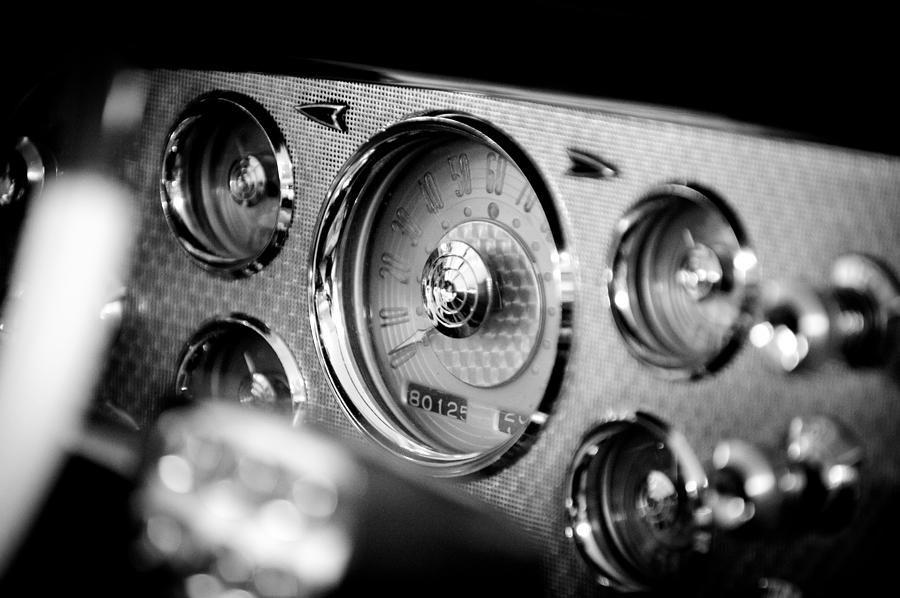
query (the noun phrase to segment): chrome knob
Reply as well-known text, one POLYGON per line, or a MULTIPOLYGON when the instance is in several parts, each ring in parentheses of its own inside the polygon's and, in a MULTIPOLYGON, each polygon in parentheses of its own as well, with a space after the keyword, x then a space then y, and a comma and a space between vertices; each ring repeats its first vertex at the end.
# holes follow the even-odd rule
POLYGON ((787 372, 811 368, 836 355, 854 367, 885 365, 890 360, 897 348, 900 331, 900 285, 892 272, 877 260, 862 254, 851 253, 841 256, 833 264, 828 287, 820 288, 797 282, 775 282, 764 287, 760 296, 761 321, 750 329, 749 339, 775 368, 787 372))
POLYGON ((260 160, 255 155, 247 155, 235 161, 229 171, 229 189, 232 199, 239 205, 245 207, 251 207, 255 206, 266 198, 268 180, 265 168, 260 160))
POLYGON ((234 404, 209 402, 192 409, 166 411, 153 430, 139 476, 134 506, 143 531, 138 539, 138 555, 144 567, 157 571, 162 583, 171 584, 171 595, 219 595, 245 593, 271 598, 302 595, 316 595, 331 589, 345 577, 353 550, 363 489, 360 481, 364 473, 346 450, 322 436, 306 430, 301 434, 277 419, 258 412, 236 411, 234 404), (210 589, 209 593, 199 592, 198 584, 210 589))
POLYGON ((153 426, 142 452, 132 504, 139 526, 135 559, 159 596, 250 596, 277 598, 397 594, 398 588, 439 588, 440 595, 465 595, 475 578, 491 594, 501 594, 506 588, 515 596, 546 596, 539 575, 539 556, 523 529, 503 513, 440 483, 423 484, 415 471, 390 464, 358 447, 345 444, 312 426, 293 427, 271 413, 244 409, 232 402, 207 401, 166 410, 153 426))
POLYGON ((860 495, 860 467, 863 461, 863 450, 861 442, 852 431, 838 421, 824 416, 795 417, 790 423, 786 443, 786 456, 790 465, 802 467, 808 480, 807 485, 819 497, 814 504, 807 504, 807 514, 812 524, 821 529, 830 530, 844 527, 851 519, 860 495))
POLYGON ((761 448, 741 440, 731 439, 720 442, 714 450, 711 477, 712 488, 708 494, 708 501, 715 527, 725 530, 744 529, 759 533, 771 533, 784 530, 803 531, 834 531, 843 527, 850 521, 859 499, 859 470, 862 460, 862 447, 858 440, 842 423, 825 416, 796 417, 789 424, 784 450, 781 454, 773 455, 761 448))

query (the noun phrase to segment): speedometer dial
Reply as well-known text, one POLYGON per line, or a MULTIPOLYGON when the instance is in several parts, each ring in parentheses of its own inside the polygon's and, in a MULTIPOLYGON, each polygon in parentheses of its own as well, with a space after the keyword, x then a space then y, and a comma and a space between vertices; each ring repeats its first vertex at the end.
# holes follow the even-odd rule
POLYGON ((433 468, 437 475, 460 475, 502 462, 526 445, 546 418, 561 377, 568 342, 572 284, 570 266, 560 224, 547 187, 528 157, 504 134, 483 121, 461 114, 438 114, 408 119, 386 130, 362 147, 340 172, 323 210, 312 262, 312 316, 319 352, 336 392, 354 421, 380 443, 406 458, 433 468))

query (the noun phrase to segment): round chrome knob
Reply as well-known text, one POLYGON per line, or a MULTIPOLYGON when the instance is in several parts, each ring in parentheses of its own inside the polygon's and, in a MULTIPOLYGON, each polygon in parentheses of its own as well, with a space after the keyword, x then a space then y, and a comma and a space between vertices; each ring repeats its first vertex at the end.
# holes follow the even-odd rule
POLYGON ((761 448, 741 440, 733 439, 724 440, 715 447, 712 465, 712 488, 708 494, 708 502, 716 528, 725 530, 742 529, 771 533, 787 530, 800 531, 834 531, 843 527, 850 521, 859 498, 859 468, 862 461, 862 447, 858 440, 844 425, 828 416, 795 417, 789 425, 783 454, 772 456, 761 448))
POLYGON ((715 526, 726 531, 744 527, 752 522, 754 528, 770 532, 779 528, 784 508, 785 497, 779 486, 779 474, 774 461, 759 447, 739 439, 728 439, 719 442, 715 448, 712 461, 712 489, 709 494, 709 503, 715 526))
POLYGON ((788 372, 812 367, 833 356, 839 356, 852 366, 874 366, 886 364, 895 352, 900 338, 900 283, 887 267, 869 256, 852 253, 841 256, 833 263, 828 287, 820 288, 798 282, 773 282, 764 288, 760 296, 761 321, 752 327, 749 334, 750 342, 762 351, 768 362, 778 369, 788 372))
POLYGON ((436 329, 445 335, 454 338, 464 338, 476 333, 485 321, 499 296, 491 271, 479 253, 472 246, 460 241, 443 242, 432 252, 424 266, 421 282, 425 313, 436 329))
POLYGON ((860 496, 860 467, 863 461, 863 449, 859 438, 839 421, 825 416, 796 417, 790 422, 786 442, 786 457, 791 464, 802 466, 810 481, 808 485, 815 489, 814 495, 820 497, 815 504, 808 504, 807 515, 813 525, 820 529, 833 530, 844 527, 852 517, 860 496))

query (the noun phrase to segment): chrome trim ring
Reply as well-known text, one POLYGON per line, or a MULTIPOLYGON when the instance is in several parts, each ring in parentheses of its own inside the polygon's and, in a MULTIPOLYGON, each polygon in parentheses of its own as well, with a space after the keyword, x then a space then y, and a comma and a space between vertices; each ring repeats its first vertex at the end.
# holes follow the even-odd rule
POLYGON ((684 436, 654 416, 643 412, 602 422, 585 436, 570 465, 566 480, 565 512, 567 519, 565 533, 574 543, 580 555, 593 571, 599 584, 624 592, 645 592, 681 582, 686 570, 694 564, 690 557, 708 551, 710 540, 710 517, 704 499, 708 484, 704 469, 684 436), (689 545, 676 550, 668 544, 659 544, 658 551, 672 551, 661 559, 664 569, 676 564, 676 570, 651 571, 659 564, 644 554, 644 562, 623 537, 622 525, 640 526, 643 522, 634 522, 612 505, 611 492, 624 490, 613 479, 623 445, 636 435, 642 435, 655 441, 658 449, 665 448, 670 454, 678 475, 674 480, 664 474, 670 491, 677 494, 676 512, 669 512, 668 516, 682 517, 689 531, 689 545))
POLYGON ((212 273, 228 277, 244 277, 259 271, 274 259, 286 241, 294 210, 294 187, 292 163, 285 140, 273 117, 252 98, 235 92, 215 91, 200 96, 188 105, 169 132, 161 161, 160 186, 161 203, 167 222, 182 247, 195 262, 212 273), (215 155, 226 150, 229 143, 235 146, 254 145, 258 148, 245 155, 215 155), (254 227, 262 219, 262 225, 254 227))
POLYGON ((574 274, 572 260, 563 234, 562 209, 555 201, 544 178, 524 151, 509 137, 488 122, 468 114, 452 112, 434 112, 410 117, 383 130, 365 143, 337 174, 321 210, 310 262, 310 318, 317 353, 332 389, 352 422, 377 443, 405 461, 424 468, 429 474, 440 477, 485 474, 506 466, 527 450, 550 414, 552 405, 560 389, 571 339, 571 324, 574 299, 574 274), (544 211, 557 255, 556 268, 560 277, 560 323, 554 361, 545 392, 521 435, 490 450, 461 453, 433 446, 412 425, 392 401, 383 381, 364 364, 363 353, 368 350, 358 338, 366 333, 357 322, 353 307, 345 297, 351 284, 351 264, 354 252, 347 238, 361 236, 359 229, 351 229, 356 214, 369 208, 363 198, 368 188, 384 184, 383 179, 405 150, 415 151, 431 141, 447 137, 474 140, 501 154, 519 169, 533 189, 544 211))
POLYGON ((657 374, 666 379, 696 379, 720 370, 740 348, 753 321, 757 300, 759 275, 757 257, 735 212, 713 191, 694 184, 678 182, 661 185, 651 190, 630 208, 618 223, 610 246, 607 274, 609 303, 613 319, 629 351, 641 362, 652 367, 657 374))
MULTIPOLYGON (((226 337, 236 334, 247 335, 251 342, 259 341, 274 354, 281 371, 277 373, 282 375, 287 388, 290 405, 286 405, 280 399, 278 405, 272 405, 272 410, 279 414, 289 412, 293 426, 301 424, 305 418, 307 399, 306 382, 292 353, 286 343, 282 339, 260 320, 244 314, 233 313, 226 316, 217 316, 205 321, 192 335, 183 348, 178 360, 178 364, 173 384, 175 396, 187 400, 207 398, 190 396, 187 391, 189 378, 194 374, 194 369, 201 365, 209 355, 220 349, 213 345, 217 338, 226 337)), ((235 399, 240 400, 239 397, 213 397, 224 400, 235 399)), ((255 370, 256 366, 252 362, 245 365, 251 370, 255 370)), ((230 341, 228 348, 233 349, 233 343, 230 341)), ((256 372, 250 371, 255 377, 256 372)))
POLYGON ((0 176, 6 180, 0 195, 0 207, 15 204, 25 200, 27 196, 35 197, 39 196, 48 177, 56 174, 56 168, 49 156, 42 154, 41 149, 33 140, 26 136, 17 138, 14 146, 10 152, 9 160, 5 166, 6 172, 0 172, 0 176))

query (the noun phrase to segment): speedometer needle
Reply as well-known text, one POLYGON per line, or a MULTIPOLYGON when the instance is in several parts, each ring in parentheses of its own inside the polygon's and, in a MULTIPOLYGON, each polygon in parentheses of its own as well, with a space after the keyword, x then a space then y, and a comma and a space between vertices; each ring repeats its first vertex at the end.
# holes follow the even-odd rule
POLYGON ((256 375, 256 370, 255 365, 253 361, 248 352, 244 352, 243 355, 245 363, 251 375, 256 375))
POLYGON ((403 350, 417 343, 423 342, 438 330, 433 327, 429 327, 425 329, 418 329, 406 339, 394 347, 391 351, 392 354, 403 350))
POLYGON ((426 341, 428 337, 437 330, 430 326, 429 328, 416 330, 413 334, 389 351, 388 355, 390 366, 396 369, 413 357, 417 351, 417 345, 426 341))

